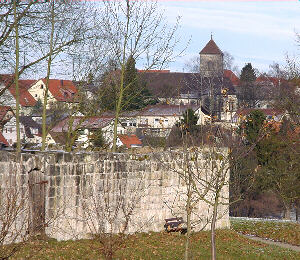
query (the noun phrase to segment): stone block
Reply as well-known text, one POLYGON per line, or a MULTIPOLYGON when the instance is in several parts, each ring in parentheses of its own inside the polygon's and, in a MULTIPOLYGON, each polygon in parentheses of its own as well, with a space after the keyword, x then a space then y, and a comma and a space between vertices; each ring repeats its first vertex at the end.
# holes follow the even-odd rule
POLYGON ((73 157, 71 153, 64 153, 64 162, 68 163, 73 161, 73 157))

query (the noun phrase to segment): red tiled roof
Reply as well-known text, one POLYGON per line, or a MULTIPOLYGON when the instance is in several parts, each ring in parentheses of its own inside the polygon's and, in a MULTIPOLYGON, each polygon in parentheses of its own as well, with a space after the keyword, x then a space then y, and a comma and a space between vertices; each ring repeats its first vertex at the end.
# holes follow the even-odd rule
POLYGON ((132 145, 139 146, 143 145, 142 144, 142 143, 136 135, 118 135, 118 136, 121 141, 127 148, 131 148, 132 145))
POLYGON ((201 51, 200 54, 222 54, 220 55, 224 54, 222 52, 216 44, 212 38, 201 51))
MULTIPOLYGON (((28 90, 31 86, 36 80, 19 80, 20 103, 20 105, 25 107, 29 106, 30 107, 35 105, 36 103, 36 101, 28 91, 28 90)), ((13 75, 7 75, 1 75, 1 80, 7 87, 7 84, 11 84, 11 85, 8 89, 11 94, 12 94, 15 99, 16 97, 16 91, 14 82, 13 75)))
POLYGON ((278 115, 282 114, 282 111, 281 111, 274 109, 253 109, 249 108, 247 109, 243 108, 245 109, 239 109, 237 110, 236 115, 247 115, 251 112, 255 110, 258 110, 262 112, 267 116, 268 115, 278 115))
MULTIPOLYGON (((36 81, 34 80, 19 80, 19 84, 20 100, 20 105, 26 107, 31 107, 35 105, 36 103, 37 102, 29 92, 28 90, 31 85, 32 84, 36 81)), ((9 89, 10 93, 16 98, 15 84, 13 84, 9 89)))
MULTIPOLYGON (((73 101, 74 97, 77 92, 77 89, 73 82, 70 80, 64 80, 54 79, 50 79, 49 82, 49 90, 50 92, 54 97, 57 101, 69 102, 73 101)), ((46 83, 46 79, 42 79, 45 85, 46 83)))
POLYGON ((224 77, 226 77, 231 81, 234 86, 235 86, 239 85, 240 81, 238 77, 230 70, 224 70, 224 77))
POLYGON ((8 111, 12 111, 12 110, 10 106, 0 106, 0 121, 2 121, 5 116, 6 115, 8 111))
POLYGON ((258 83, 270 83, 270 82, 276 86, 279 85, 279 82, 284 80, 276 77, 274 77, 261 76, 257 78, 256 81, 258 83))
POLYGON ((9 144, 0 131, 0 143, 5 144, 7 146, 9 146, 9 144))
POLYGON ((142 73, 144 72, 151 73, 170 73, 170 70, 139 70, 137 71, 142 73))

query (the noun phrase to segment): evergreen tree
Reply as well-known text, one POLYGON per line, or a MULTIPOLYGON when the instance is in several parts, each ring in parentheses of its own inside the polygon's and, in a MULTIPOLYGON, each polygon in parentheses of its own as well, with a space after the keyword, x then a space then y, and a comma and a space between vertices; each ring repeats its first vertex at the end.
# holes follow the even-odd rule
MULTIPOLYGON (((131 55, 127 61, 125 66, 124 81, 123 85, 124 89, 122 101, 122 107, 121 105, 123 111, 130 110, 135 110, 140 109, 148 105, 152 105, 157 103, 157 100, 155 99, 147 88, 146 83, 141 80, 135 67, 135 60, 131 55)), ((119 91, 118 87, 119 85, 118 78, 119 76, 117 71, 116 71, 106 73, 103 77, 103 86, 101 89, 101 105, 103 109, 108 110, 114 110, 116 106, 116 101, 119 95, 119 91)))
POLYGON ((189 131, 193 129, 197 124, 199 118, 195 113, 193 109, 187 109, 183 114, 183 118, 178 124, 177 122, 177 126, 189 131))
POLYGON ((123 105, 123 109, 125 110, 129 110, 138 109, 141 96, 141 92, 142 90, 139 85, 137 71, 135 67, 135 59, 131 56, 130 56, 127 61, 126 63, 124 79, 124 88, 123 105))
POLYGON ((90 141, 92 141, 92 144, 96 147, 103 147, 105 144, 105 140, 103 136, 103 132, 101 128, 100 128, 93 132, 93 133, 90 137, 90 141))
POLYGON ((254 110, 247 116, 245 122, 242 123, 240 129, 244 131, 246 138, 249 143, 249 144, 253 144, 257 142, 262 133, 264 122, 266 118, 263 112, 259 110, 254 110))
POLYGON ((260 145, 260 149, 257 155, 259 162, 260 160, 261 169, 259 173, 257 182, 261 184, 261 189, 267 190, 271 190, 279 197, 283 204, 285 209, 285 218, 290 219, 290 213, 294 203, 300 199, 300 167, 299 152, 300 154, 299 145, 299 136, 287 121, 284 121, 281 126, 280 131, 274 131, 270 132, 270 135, 263 139, 260 145))
POLYGON ((240 85, 238 91, 238 97, 240 105, 240 106, 244 107, 248 107, 252 108, 256 107, 256 103, 259 98, 258 88, 257 87, 255 83, 256 79, 256 75, 254 69, 251 64, 252 63, 247 63, 243 68, 241 72, 240 81, 240 85))
POLYGON ((251 63, 249 63, 245 65, 242 69, 240 77, 240 81, 244 83, 254 83, 256 79, 256 75, 251 63))

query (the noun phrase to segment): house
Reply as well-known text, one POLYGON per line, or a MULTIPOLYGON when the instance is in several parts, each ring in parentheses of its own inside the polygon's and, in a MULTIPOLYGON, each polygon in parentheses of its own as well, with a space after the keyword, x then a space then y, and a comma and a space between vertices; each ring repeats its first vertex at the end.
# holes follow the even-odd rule
MULTIPOLYGON (((2 135, 7 142, 9 146, 11 146, 17 142, 17 138, 16 121, 15 115, 11 107, 5 106, 0 106, 0 124, 2 135)), ((24 141, 25 142, 26 135, 25 134, 25 129, 24 125, 20 122, 20 139, 24 141)))
MULTIPOLYGON (((60 136, 61 143, 65 144, 66 135, 68 132, 72 132, 72 134, 77 134, 76 143, 80 145, 85 148, 92 145, 91 138, 95 132, 101 129, 103 137, 106 143, 109 144, 113 141, 114 117, 98 117, 96 116, 87 118, 78 116, 77 117, 71 118, 69 117, 63 120, 51 129, 51 136, 58 140, 58 136, 60 136)), ((117 134, 125 134, 125 128, 118 122, 117 129, 117 134)))
MULTIPOLYGON (((48 98, 47 105, 47 109, 49 109, 52 103, 60 102, 69 103, 73 103, 75 100, 76 95, 78 91, 75 85, 72 81, 68 80, 50 79, 49 78, 48 98)), ((43 104, 44 95, 46 87, 46 79, 41 79, 36 81, 35 81, 28 90, 31 95, 33 96, 36 101, 40 100, 43 104)))
MULTIPOLYGON (((14 80, 13 75, 0 75, 0 91, 4 89, 5 89, 3 93, 0 96, 0 104, 6 106, 10 106, 15 112, 16 106, 16 87, 14 83, 14 80)), ((28 90, 30 87, 36 80, 21 80, 20 78, 19 82, 20 104, 20 114, 25 115, 27 115, 31 113, 34 106, 36 105, 36 101, 33 97, 29 92, 28 90)))
POLYGON ((247 115, 249 115, 252 111, 257 110, 261 111, 266 116, 266 120, 268 121, 281 122, 285 114, 284 112, 274 109, 247 109, 243 108, 245 109, 239 109, 233 119, 233 124, 234 122, 237 126, 238 125, 243 121, 246 119, 247 115))
POLYGON ((273 77, 265 75, 261 75, 256 79, 255 83, 257 87, 258 97, 256 102, 256 106, 257 108, 266 109, 272 108, 274 103, 274 94, 276 94, 276 92, 283 84, 287 84, 287 82, 284 78, 273 77))
POLYGON ((135 148, 142 147, 142 143, 140 139, 135 135, 120 135, 119 133, 117 140, 117 146, 125 146, 129 149, 131 148, 135 148))
POLYGON ((37 144, 42 143, 42 126, 32 119, 32 117, 28 116, 20 116, 20 123, 24 126, 25 130, 25 137, 26 143, 33 143, 37 144))
POLYGON ((205 124, 210 117, 205 109, 199 105, 194 104, 190 105, 179 105, 159 104, 154 105, 150 105, 146 107, 139 112, 137 116, 137 121, 138 127, 159 128, 171 128, 181 119, 183 115, 188 109, 192 109, 199 118, 198 125, 205 124))

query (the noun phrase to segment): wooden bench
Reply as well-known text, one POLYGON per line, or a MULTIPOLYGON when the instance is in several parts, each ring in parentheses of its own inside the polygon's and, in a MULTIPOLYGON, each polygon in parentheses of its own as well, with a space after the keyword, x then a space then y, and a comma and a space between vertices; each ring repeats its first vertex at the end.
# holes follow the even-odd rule
POLYGON ((164 226, 165 230, 169 233, 170 232, 176 232, 180 231, 182 234, 186 233, 187 229, 185 226, 185 222, 184 222, 182 217, 177 217, 173 218, 165 219, 165 223, 166 222, 164 226))

